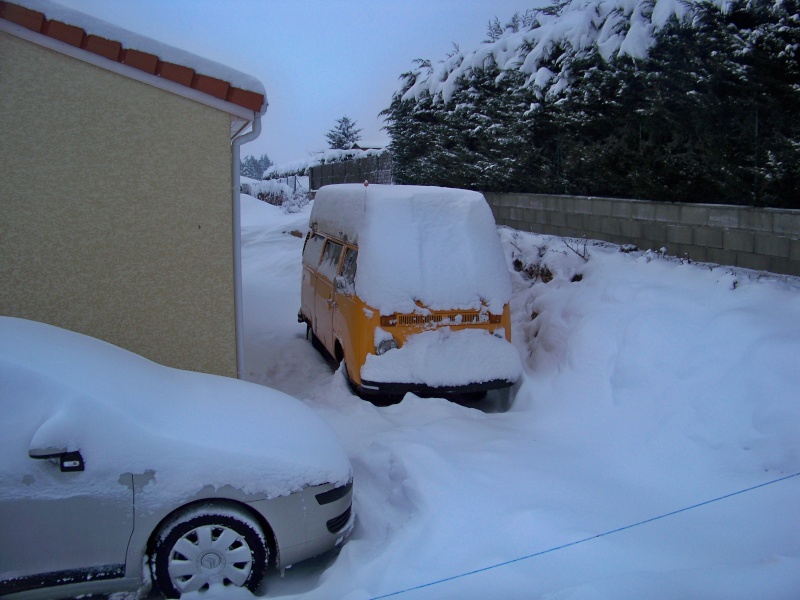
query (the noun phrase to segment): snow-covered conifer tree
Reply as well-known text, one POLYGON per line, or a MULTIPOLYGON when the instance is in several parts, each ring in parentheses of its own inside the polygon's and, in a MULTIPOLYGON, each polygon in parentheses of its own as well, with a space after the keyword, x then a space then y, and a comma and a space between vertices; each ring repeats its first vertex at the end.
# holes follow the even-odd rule
POLYGON ((325 136, 331 149, 349 149, 352 144, 360 140, 360 133, 362 130, 356 128, 356 122, 350 119, 346 115, 336 121, 336 125, 327 132, 325 136))

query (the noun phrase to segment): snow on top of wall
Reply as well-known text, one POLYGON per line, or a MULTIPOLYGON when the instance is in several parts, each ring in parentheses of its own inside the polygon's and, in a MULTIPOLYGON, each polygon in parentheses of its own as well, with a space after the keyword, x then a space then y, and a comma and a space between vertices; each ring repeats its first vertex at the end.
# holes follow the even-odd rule
POLYGON ((312 154, 307 158, 271 166, 264 172, 263 179, 271 179, 296 174, 302 174, 307 173, 308 169, 319 165, 347 160, 381 155, 386 151, 384 148, 363 150, 361 149, 330 149, 312 154))
POLYGON ((158 56, 161 60, 190 68, 199 74, 216 78, 228 82, 231 86, 266 96, 265 88, 258 79, 227 66, 147 37, 48 0, 12 0, 16 4, 43 13, 48 20, 55 20, 81 28, 89 35, 93 35, 120 42, 124 48, 145 52, 158 56))
POLYGON ((357 147, 360 149, 382 149, 389 145, 389 142, 385 140, 378 141, 378 140, 360 140, 351 144, 351 149, 357 147))
MULTIPOLYGON (((507 31, 495 41, 483 43, 477 50, 470 52, 457 52, 440 63, 416 69, 402 79, 404 86, 413 83, 402 95, 402 100, 419 99, 424 92, 447 103, 460 87, 459 78, 469 77, 471 71, 483 69, 494 61, 501 71, 518 69, 528 75, 526 83, 545 94, 559 94, 567 85, 570 72, 570 60, 562 58, 554 62, 561 68, 553 73, 553 51, 559 46, 580 55, 596 47, 605 60, 624 55, 637 59, 645 58, 654 42, 656 33, 672 18, 682 21, 692 18, 694 5, 702 0, 571 0, 554 14, 538 13, 535 27, 525 31, 507 31)), ((729 5, 728 0, 711 0, 722 7, 729 5)))
POLYGON ((359 245, 355 293, 368 305, 384 314, 415 312, 418 301, 431 310, 463 309, 481 309, 483 302, 491 313, 500 314, 511 295, 511 286, 493 215, 482 194, 477 192, 436 187, 350 184, 323 186, 316 195, 309 224, 359 245))

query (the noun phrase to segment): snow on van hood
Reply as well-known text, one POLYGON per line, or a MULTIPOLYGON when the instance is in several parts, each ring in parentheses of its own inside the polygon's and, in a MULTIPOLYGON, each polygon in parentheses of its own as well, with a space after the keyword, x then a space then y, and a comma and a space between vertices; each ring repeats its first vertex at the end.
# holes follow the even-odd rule
POLYGON ((418 308, 416 300, 431 310, 479 309, 484 302, 491 313, 500 314, 511 295, 511 284, 493 215, 481 193, 440 187, 344 184, 323 187, 318 192, 311 211, 310 225, 359 245, 355 293, 367 304, 384 314, 413 312, 418 308))
POLYGON ((484 330, 451 330, 448 326, 437 330, 423 332, 410 337, 402 347, 391 350, 379 356, 370 354, 361 370, 362 379, 374 382, 398 382, 429 385, 435 387, 456 386, 487 382, 495 380, 517 381, 523 372, 520 357, 515 347, 504 339, 484 330))
POLYGON ((150 475, 143 494, 152 502, 174 502, 192 496, 205 487, 231 486, 245 493, 269 498, 292 493, 306 486, 326 483, 345 484, 351 477, 350 463, 332 429, 306 405, 281 392, 235 379, 168 368, 100 340, 33 321, 0 316, 0 404, 4 415, 0 443, 0 491, 5 495, 24 494, 23 480, 36 476, 28 449, 49 447, 81 451, 86 465, 86 475, 96 487, 125 473, 150 475))

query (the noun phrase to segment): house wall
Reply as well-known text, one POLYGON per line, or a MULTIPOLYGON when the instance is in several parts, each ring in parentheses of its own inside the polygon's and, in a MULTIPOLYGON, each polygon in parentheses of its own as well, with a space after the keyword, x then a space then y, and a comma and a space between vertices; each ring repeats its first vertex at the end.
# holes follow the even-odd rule
POLYGON ((621 244, 634 244, 642 249, 658 249, 665 247, 669 255, 686 256, 696 261, 730 265, 791 275, 800 275, 800 210, 761 208, 742 206, 672 203, 592 197, 578 197, 535 194, 484 193, 498 223, 525 231, 569 237, 583 237, 621 244))
POLYGON ((231 188, 230 116, 225 113, 0 32, 0 313, 46 322, 106 340, 160 363, 179 368, 236 376, 236 360, 231 188))

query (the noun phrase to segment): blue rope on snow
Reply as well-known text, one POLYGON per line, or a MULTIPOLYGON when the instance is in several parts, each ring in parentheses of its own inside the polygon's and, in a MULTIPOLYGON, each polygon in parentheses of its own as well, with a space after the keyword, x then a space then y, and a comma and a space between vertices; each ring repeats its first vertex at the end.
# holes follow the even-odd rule
POLYGON ((402 590, 374 597, 370 600, 379 600, 399 595, 488 571, 515 563, 544 555, 617 533, 675 515, 748 492, 793 478, 800 476, 799 472, 773 480, 680 509, 605 532, 531 554, 489 566, 416 586, 402 590))

